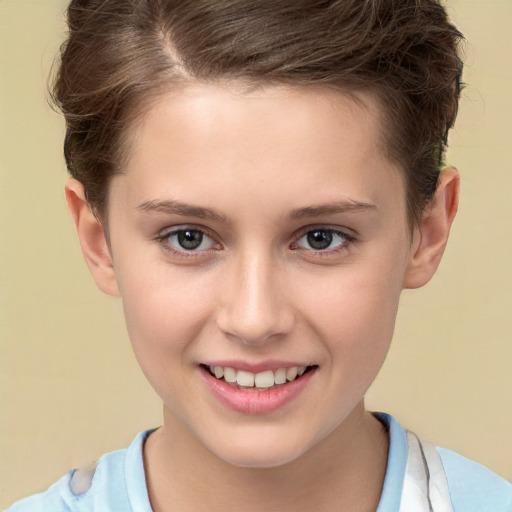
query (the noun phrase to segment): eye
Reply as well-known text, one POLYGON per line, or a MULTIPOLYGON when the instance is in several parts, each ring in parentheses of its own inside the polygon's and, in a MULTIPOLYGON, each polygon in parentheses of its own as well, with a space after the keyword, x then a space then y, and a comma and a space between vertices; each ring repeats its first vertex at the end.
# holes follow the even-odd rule
POLYGON ((168 249, 178 252, 199 252, 217 248, 218 244, 202 230, 194 228, 178 228, 165 232, 157 238, 168 249))
POLYGON ((347 242, 353 240, 353 237, 341 231, 328 228, 311 229, 298 239, 293 246, 293 248, 297 248, 318 251, 334 250, 339 249, 345 246, 347 242))

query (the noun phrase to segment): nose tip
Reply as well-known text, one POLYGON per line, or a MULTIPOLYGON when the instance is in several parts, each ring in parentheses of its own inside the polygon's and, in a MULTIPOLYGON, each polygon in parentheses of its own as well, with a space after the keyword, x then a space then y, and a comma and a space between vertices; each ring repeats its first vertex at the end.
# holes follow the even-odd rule
MULTIPOLYGON (((277 339, 289 333, 293 328, 295 321, 295 315, 287 294, 286 288, 276 274, 278 269, 271 265, 263 267, 259 265, 253 265, 233 274, 232 286, 227 285, 228 291, 225 295, 217 316, 217 324, 220 330, 227 336, 238 340, 246 344, 258 344, 277 339)), ((230 280, 224 280, 225 284, 230 280)))
POLYGON ((287 334, 291 331, 291 327, 293 323, 293 315, 281 308, 269 308, 265 311, 260 310, 244 311, 240 308, 236 311, 229 312, 224 308, 218 318, 218 324, 221 330, 229 337, 234 338, 246 344, 258 344, 274 340, 287 334))

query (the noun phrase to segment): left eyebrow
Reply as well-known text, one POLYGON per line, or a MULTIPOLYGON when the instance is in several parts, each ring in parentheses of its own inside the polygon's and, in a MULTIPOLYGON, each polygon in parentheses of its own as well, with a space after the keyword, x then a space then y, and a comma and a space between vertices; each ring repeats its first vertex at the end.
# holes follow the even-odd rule
POLYGON ((290 214, 290 219, 298 219, 343 213, 354 212, 377 211, 377 206, 373 204, 352 200, 345 200, 343 201, 320 205, 314 205, 300 208, 292 211, 290 214))
POLYGON ((141 203, 137 207, 137 209, 143 212, 155 212, 173 215, 171 214, 189 217, 194 217, 202 219, 207 219, 222 222, 227 222, 225 215, 215 210, 195 205, 192 205, 173 200, 164 200, 160 201, 154 200, 150 200, 141 203))

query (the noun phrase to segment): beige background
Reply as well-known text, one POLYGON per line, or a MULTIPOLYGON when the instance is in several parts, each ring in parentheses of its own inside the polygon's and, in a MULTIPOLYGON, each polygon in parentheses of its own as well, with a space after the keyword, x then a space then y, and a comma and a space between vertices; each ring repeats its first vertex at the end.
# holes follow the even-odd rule
MULTIPOLYGON (((1 439, 0 507, 5 507, 13 500, 46 487, 73 466, 84 464, 105 452, 127 445, 137 431, 160 424, 160 405, 134 361, 125 332, 120 303, 98 293, 84 265, 64 203, 62 188, 66 177, 61 153, 62 119, 48 108, 45 99, 45 79, 64 31, 63 0, 0 0, 0 212, 1 218, 0 259, 1 439)), ((448 161, 459 168, 463 177, 461 209, 440 272, 425 289, 404 293, 394 344, 387 363, 367 397, 370 408, 391 412, 405 425, 438 444, 448 446, 491 467, 504 476, 512 479, 512 177, 511 160, 512 130, 512 1, 456 0, 449 2, 451 12, 468 39, 465 92, 456 129, 452 135, 448 161)))

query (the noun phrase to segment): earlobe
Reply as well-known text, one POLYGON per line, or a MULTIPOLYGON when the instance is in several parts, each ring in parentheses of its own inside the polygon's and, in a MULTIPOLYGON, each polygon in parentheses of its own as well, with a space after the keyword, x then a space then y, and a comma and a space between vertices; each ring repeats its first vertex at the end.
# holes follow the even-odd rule
POLYGON ((418 288, 427 283, 433 276, 438 267, 447 243, 449 232, 457 210, 459 195, 459 175, 456 169, 450 167, 443 170, 440 175, 436 191, 424 213, 423 217, 419 226, 415 227, 408 266, 405 274, 403 288, 418 288))
POLYGON ((66 202, 74 224, 77 233, 84 258, 89 269, 98 287, 105 293, 112 296, 119 296, 119 290, 116 278, 109 248, 101 222, 97 218, 92 212, 86 199, 82 184, 76 180, 71 179, 66 183, 65 190, 66 202))

